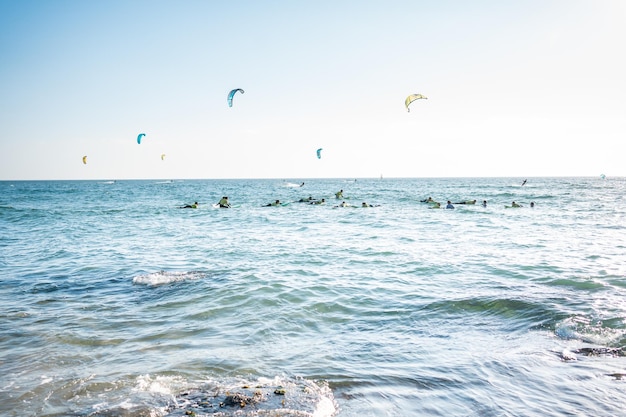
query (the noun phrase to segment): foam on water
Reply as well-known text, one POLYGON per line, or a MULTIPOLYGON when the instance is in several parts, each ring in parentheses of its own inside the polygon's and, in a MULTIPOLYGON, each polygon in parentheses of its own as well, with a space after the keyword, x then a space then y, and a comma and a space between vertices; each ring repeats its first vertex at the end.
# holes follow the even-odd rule
POLYGON ((176 282, 177 282, 201 279, 206 277, 206 273, 198 271, 160 271, 137 276, 132 279, 132 283, 154 286, 170 284, 176 282))

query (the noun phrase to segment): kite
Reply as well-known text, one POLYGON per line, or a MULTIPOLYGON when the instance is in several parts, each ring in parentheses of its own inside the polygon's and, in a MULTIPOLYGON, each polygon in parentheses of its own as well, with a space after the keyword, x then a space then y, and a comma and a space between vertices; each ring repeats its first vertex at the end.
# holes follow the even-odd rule
POLYGON ((233 103, 232 103, 235 93, 239 91, 242 95, 244 92, 244 90, 239 88, 237 89, 232 89, 228 95, 228 103, 229 107, 232 107, 233 103))
POLYGON ((165 154, 161 154, 161 160, 164 160, 166 155, 165 154))
POLYGON ((140 144, 141 142, 142 137, 146 136, 145 133, 140 133, 137 137, 137 143, 140 144))
POLYGON ((317 152, 317 158, 320 159, 321 159, 321 152, 323 148, 318 148, 316 152, 317 152))
POLYGON ((421 94, 410 94, 405 100, 405 105, 407 109, 408 112, 410 112, 409 105, 414 101, 420 99, 427 99, 427 97, 421 94))
POLYGON ((82 157, 82 161, 84 165, 85 164, 87 163, 87 157, 86 155, 82 157))

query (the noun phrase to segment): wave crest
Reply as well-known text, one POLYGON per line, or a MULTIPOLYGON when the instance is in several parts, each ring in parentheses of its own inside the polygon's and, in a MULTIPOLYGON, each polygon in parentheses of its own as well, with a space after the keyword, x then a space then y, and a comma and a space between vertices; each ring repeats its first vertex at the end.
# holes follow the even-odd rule
POLYGON ((164 271, 160 271, 142 275, 135 276, 133 279, 133 283, 151 286, 156 286, 170 284, 176 282, 195 280, 204 278, 207 274, 205 272, 197 271, 164 271))

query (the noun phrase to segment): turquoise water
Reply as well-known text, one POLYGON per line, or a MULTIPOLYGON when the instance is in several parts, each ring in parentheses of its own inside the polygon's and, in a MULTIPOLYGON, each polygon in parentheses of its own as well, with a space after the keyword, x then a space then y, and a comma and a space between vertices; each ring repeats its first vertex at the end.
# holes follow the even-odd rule
POLYGON ((518 178, 326 180, 291 180, 77 181, 0 182, 0 414, 10 416, 176 416, 189 415, 306 416, 504 416, 623 415, 626 397, 626 285, 626 178, 530 178, 524 187, 518 178), (477 205, 456 205, 455 210, 435 209, 419 201, 430 196, 443 203, 477 199, 477 205), (352 206, 365 201, 378 207, 341 207, 333 194, 341 188, 352 206), (309 196, 328 199, 326 206, 294 202, 309 196), (212 208, 222 196, 229 196, 233 209, 212 208), (261 207, 279 198, 287 206, 261 207), (198 200, 199 209, 176 208, 198 200), (513 201, 524 207, 505 209, 513 201))

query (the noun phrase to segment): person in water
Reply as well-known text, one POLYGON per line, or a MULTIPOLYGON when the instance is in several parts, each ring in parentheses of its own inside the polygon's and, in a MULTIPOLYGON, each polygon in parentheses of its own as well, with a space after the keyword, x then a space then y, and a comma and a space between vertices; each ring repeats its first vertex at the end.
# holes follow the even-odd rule
POLYGON ((487 207, 487 201, 485 200, 483 200, 482 206, 485 207, 487 207))
POLYGON ((267 207, 274 206, 279 206, 281 204, 279 200, 278 199, 274 201, 276 202, 266 204, 265 206, 267 207))
POLYGON ((368 202, 363 202, 362 205, 362 207, 373 207, 372 205, 367 203, 368 202))
POLYGON ((341 188, 341 190, 336 193, 335 192, 336 199, 340 199, 344 198, 343 195, 343 191, 341 188))
POLYGON ((198 208, 198 202, 194 202, 194 204, 182 206, 179 208, 194 208, 192 209, 198 208))
POLYGON ((453 209, 455 208, 453 204, 452 204, 450 200, 447 201, 446 209, 453 209))
POLYGON ((308 202, 310 203, 316 200, 311 196, 307 197, 309 198, 301 198, 301 199, 297 201, 300 202, 308 202))
POLYGON ((310 204, 321 205, 325 204, 325 200, 323 197, 321 200, 315 201, 311 201, 310 204))
POLYGON ((218 204, 220 208, 230 208, 231 206, 231 204, 230 204, 227 196, 225 196, 221 198, 218 204))
POLYGON ((522 206, 514 201, 513 201, 511 205, 511 207, 516 208, 522 207, 522 206))
POLYGON ((534 202, 531 202, 530 205, 531 208, 534 208, 535 204, 534 202))
POLYGON ((467 201, 463 201, 455 203, 453 204, 461 204, 466 205, 464 204, 472 205, 476 203, 476 200, 465 200, 467 201))
POLYGON ((424 199, 419 202, 430 203, 434 203, 435 201, 431 198, 433 197, 429 197, 426 199, 424 199))
POLYGON ((524 179, 521 185, 522 186, 524 186, 527 182, 526 178, 525 181, 524 179))

